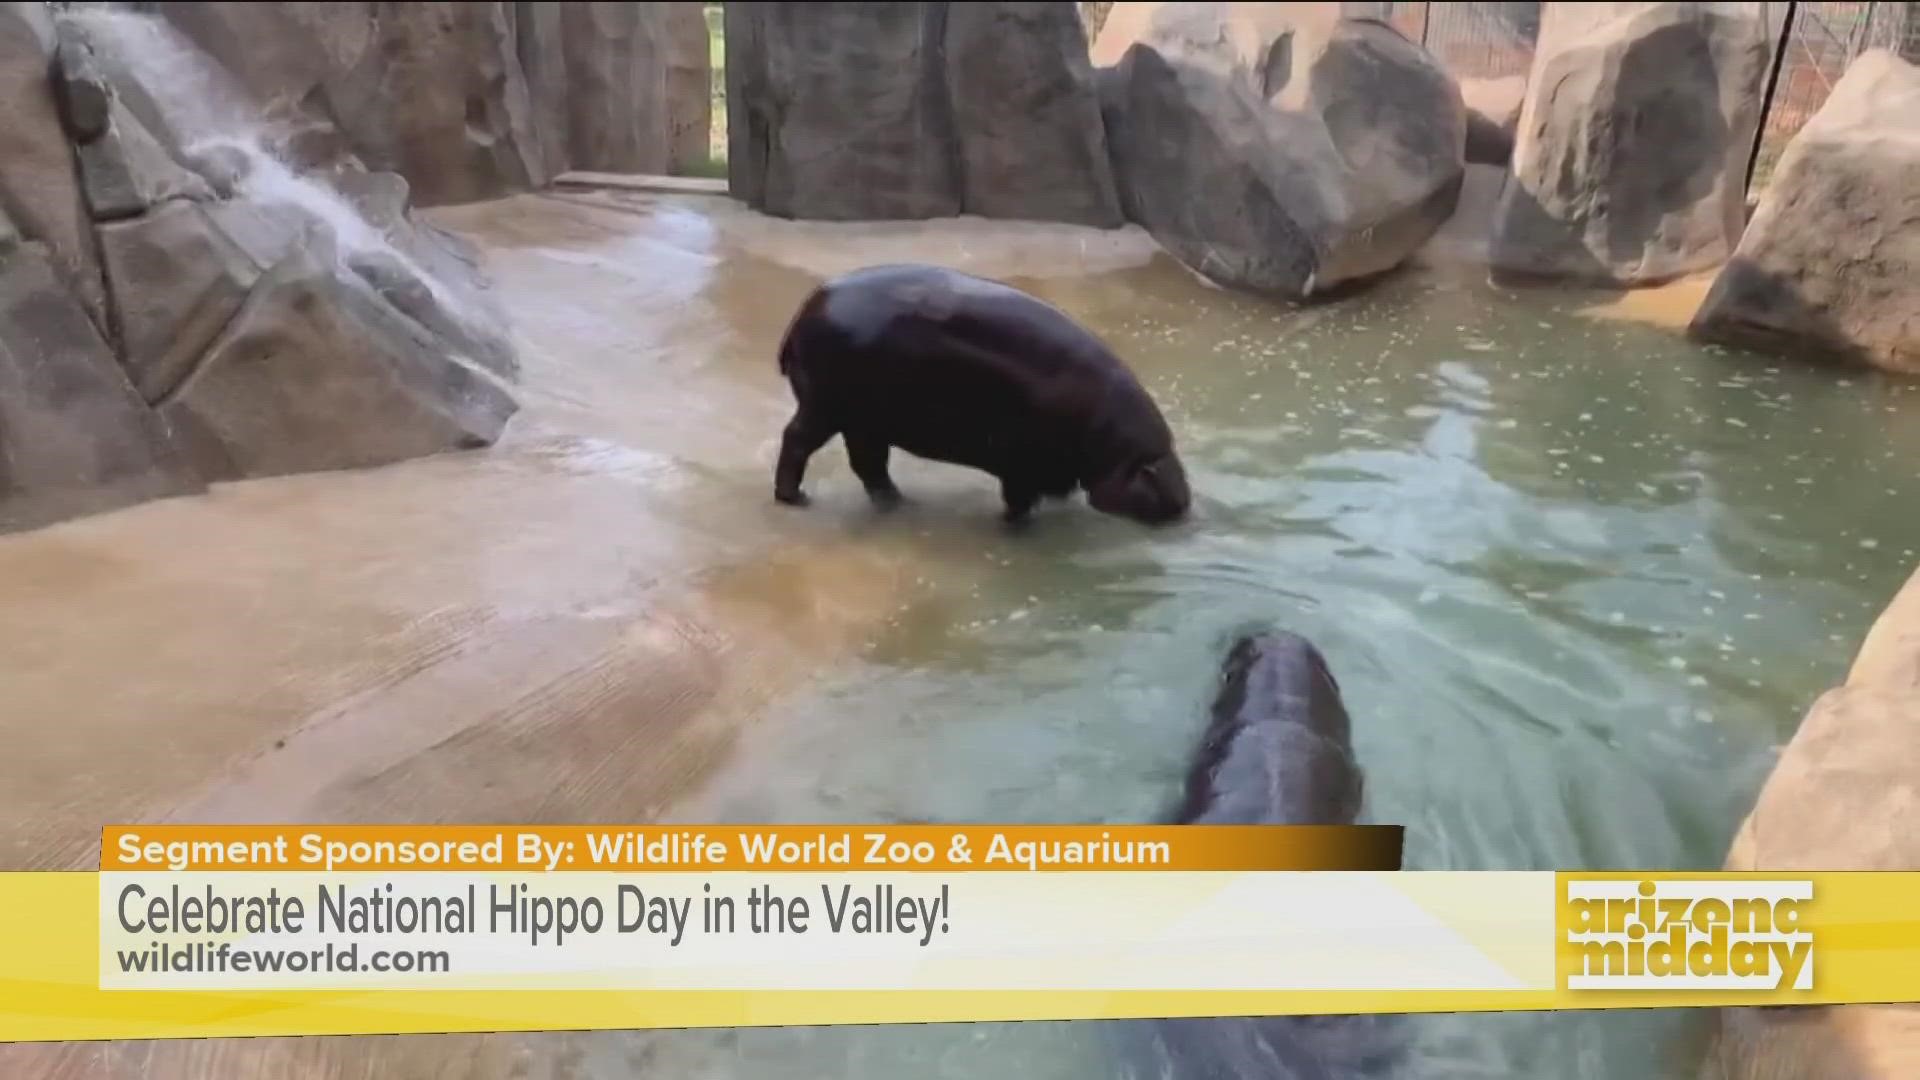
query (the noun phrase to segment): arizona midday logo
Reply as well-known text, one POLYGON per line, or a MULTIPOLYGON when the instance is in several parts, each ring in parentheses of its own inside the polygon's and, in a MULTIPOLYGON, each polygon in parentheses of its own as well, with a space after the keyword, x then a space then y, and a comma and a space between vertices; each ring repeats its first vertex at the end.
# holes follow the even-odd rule
POLYGON ((1814 891, 1811 880, 1566 880, 1564 926, 1572 957, 1567 989, 1710 990, 1810 990, 1813 977, 1813 933, 1802 925, 1814 891))

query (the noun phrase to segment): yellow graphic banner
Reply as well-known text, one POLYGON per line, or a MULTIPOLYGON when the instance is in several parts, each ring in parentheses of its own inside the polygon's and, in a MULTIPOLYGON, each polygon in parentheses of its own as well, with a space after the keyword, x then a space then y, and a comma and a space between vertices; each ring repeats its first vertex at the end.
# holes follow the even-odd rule
POLYGON ((114 826, 103 829, 102 870, 324 870, 665 871, 997 871, 1398 870, 1404 833, 1400 826, 928 825, 843 825, 617 826, 447 826, 365 825, 304 827, 227 825, 114 826))
POLYGON ((1558 874, 1547 872, 1406 872, 1377 868, 1384 840, 1397 865, 1399 831, 1148 830, 1131 827, 849 826, 646 827, 116 827, 105 832, 99 873, 0 873, 0 1041, 1137 1018, 1272 1014, 1500 1011, 1920 1001, 1920 873, 1558 874), (1148 842, 1168 845, 1149 862, 1116 855, 1148 842), (976 861, 1001 844, 1011 865, 976 861), (701 843, 647 844, 687 832, 701 843), (311 838, 318 863, 298 855, 311 838))

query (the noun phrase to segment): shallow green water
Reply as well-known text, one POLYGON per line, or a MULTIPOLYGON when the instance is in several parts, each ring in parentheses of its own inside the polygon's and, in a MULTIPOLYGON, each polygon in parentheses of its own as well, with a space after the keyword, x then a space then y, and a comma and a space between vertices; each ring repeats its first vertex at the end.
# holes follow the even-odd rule
MULTIPOLYGON (((1331 307, 1293 312, 1205 288, 1165 265, 1067 285, 1023 282, 1096 328, 1136 367, 1173 422, 1200 502, 1193 522, 1159 533, 1098 517, 1079 502, 1045 509, 1030 534, 1007 536, 994 520, 996 488, 987 477, 906 460, 895 469, 915 505, 887 518, 868 512, 836 442, 815 461, 816 513, 837 516, 851 545, 904 535, 925 552, 926 576, 858 663, 821 674, 814 691, 787 704, 689 817, 761 821, 865 820, 1140 821, 1160 817, 1179 786, 1227 637, 1262 621, 1308 635, 1325 651, 1347 694, 1373 820, 1407 825, 1410 868, 1715 868, 1779 745, 1817 694, 1840 678, 1861 635, 1916 560, 1920 392, 1884 380, 1697 348, 1666 330, 1579 314, 1594 299, 1406 277, 1331 307)), ((665 1075, 764 1077, 1110 1077, 1118 1068, 1097 1024, 1034 1024, 649 1036, 646 1060, 665 1075)), ((1675 1014, 1423 1018, 1410 1076, 1596 1078, 1693 1075, 1695 1025, 1675 1014)))

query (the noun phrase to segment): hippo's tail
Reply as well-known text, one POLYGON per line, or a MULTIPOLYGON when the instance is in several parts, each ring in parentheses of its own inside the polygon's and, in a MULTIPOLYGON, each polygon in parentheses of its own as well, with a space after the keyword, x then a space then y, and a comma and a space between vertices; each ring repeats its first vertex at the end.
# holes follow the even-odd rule
POLYGON ((790 377, 792 366, 792 354, 794 350, 792 336, 790 332, 783 339, 778 351, 778 370, 783 377, 790 377))

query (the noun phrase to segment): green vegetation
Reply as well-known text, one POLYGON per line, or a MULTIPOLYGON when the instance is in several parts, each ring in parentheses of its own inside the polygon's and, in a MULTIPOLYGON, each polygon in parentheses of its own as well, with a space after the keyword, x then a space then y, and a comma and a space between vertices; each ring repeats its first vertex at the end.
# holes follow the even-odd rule
POLYGON ((709 30, 711 91, 710 147, 709 160, 688 170, 696 175, 719 177, 727 176, 728 135, 725 66, 724 32, 721 2, 705 4, 705 14, 709 30))

